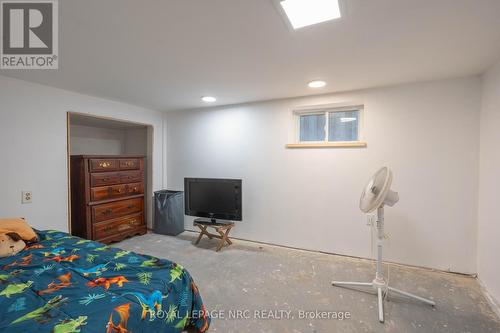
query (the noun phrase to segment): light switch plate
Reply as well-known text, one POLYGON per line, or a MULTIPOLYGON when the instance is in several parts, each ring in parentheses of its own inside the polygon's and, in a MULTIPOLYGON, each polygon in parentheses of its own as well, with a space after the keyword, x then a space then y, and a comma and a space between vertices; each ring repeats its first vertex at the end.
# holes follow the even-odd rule
POLYGON ((32 191, 22 191, 22 203, 24 204, 28 203, 32 203, 32 191))

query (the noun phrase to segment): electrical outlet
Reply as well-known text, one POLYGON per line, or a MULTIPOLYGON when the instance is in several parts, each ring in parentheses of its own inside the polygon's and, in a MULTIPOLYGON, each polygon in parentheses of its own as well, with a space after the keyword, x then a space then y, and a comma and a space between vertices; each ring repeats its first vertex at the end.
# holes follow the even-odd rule
POLYGON ((24 204, 28 203, 32 203, 32 191, 22 191, 22 203, 24 204))

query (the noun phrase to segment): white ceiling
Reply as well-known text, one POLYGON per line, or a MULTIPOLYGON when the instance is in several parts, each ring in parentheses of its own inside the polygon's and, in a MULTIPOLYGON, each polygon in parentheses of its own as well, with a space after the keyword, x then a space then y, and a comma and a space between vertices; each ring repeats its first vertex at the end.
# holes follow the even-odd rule
POLYGON ((60 2, 60 70, 1 70, 0 74, 164 111, 206 106, 199 98, 203 95, 215 95, 219 105, 357 89, 408 82, 454 77, 481 73, 500 56, 500 0, 346 0, 344 18, 293 31, 288 28, 271 0, 65 0, 60 2), (313 90, 305 85, 311 79, 324 79, 329 83, 325 88, 313 90))

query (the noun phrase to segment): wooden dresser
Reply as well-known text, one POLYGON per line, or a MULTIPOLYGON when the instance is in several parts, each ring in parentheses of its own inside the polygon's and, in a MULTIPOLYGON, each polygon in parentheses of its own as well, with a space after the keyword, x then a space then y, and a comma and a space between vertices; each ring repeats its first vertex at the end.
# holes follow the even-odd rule
POLYGON ((71 157, 71 233, 76 236, 105 243, 119 241, 129 236, 146 233, 144 206, 144 156, 121 155, 109 156, 76 155, 71 157))

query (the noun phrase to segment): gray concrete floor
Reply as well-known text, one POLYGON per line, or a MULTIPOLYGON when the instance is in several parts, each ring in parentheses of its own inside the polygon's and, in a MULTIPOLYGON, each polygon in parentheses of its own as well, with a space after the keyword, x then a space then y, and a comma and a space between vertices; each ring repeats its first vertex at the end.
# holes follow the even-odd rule
POLYGON ((376 296, 368 290, 364 292, 331 286, 331 279, 370 282, 374 277, 374 264, 367 260, 290 249, 236 240, 234 245, 216 254, 217 240, 203 239, 198 246, 193 245, 197 233, 185 232, 177 237, 149 234, 129 239, 115 245, 121 248, 172 260, 181 264, 190 272, 198 285, 208 310, 222 318, 214 318, 209 332, 233 333, 260 332, 272 333, 395 332, 448 332, 452 333, 465 332, 477 333, 488 332, 500 332, 500 321, 491 310, 476 280, 470 277, 442 272, 390 264, 390 285, 434 300, 437 304, 436 308, 395 295, 388 295, 385 305, 386 323, 381 325, 378 321, 376 296), (330 318, 341 312, 350 312, 350 319, 311 319, 299 318, 301 311, 317 311, 332 312, 330 318), (276 318, 269 318, 271 313, 260 310, 277 310, 283 312, 273 312, 276 318), (261 317, 267 316, 267 319, 254 318, 256 309, 261 317), (241 309, 241 318, 231 318, 241 309))

